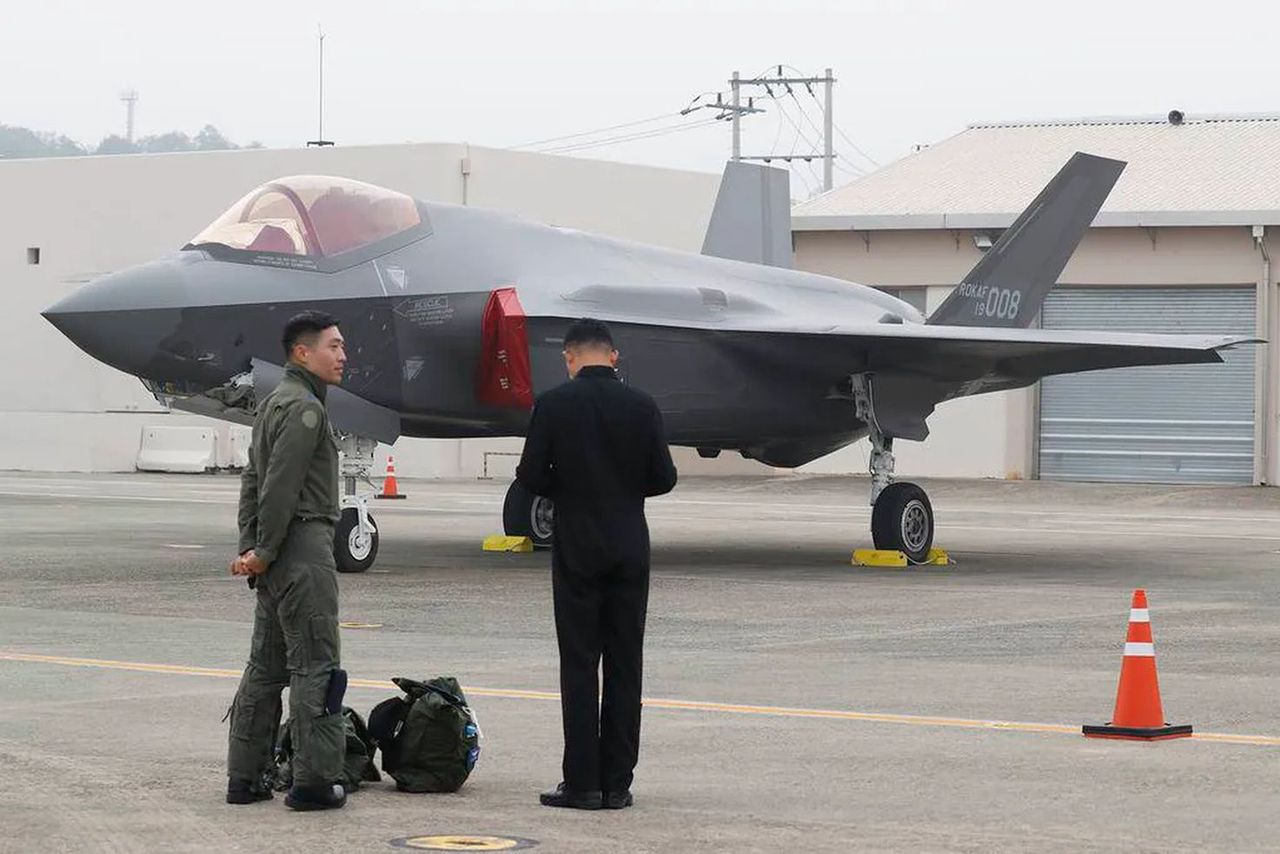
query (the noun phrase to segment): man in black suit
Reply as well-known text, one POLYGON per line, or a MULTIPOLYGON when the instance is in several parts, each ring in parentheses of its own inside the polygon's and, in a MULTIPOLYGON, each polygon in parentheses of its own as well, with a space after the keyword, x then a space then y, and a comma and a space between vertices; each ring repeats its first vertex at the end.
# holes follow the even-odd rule
POLYGON ((668 493, 678 478, 665 439, 661 414, 651 396, 622 384, 615 370, 618 354, 607 326, 596 320, 574 322, 564 337, 564 357, 571 380, 541 395, 534 409, 516 478, 533 493, 553 499, 555 509, 552 554, 554 607, 559 650, 564 741, 563 782, 539 798, 544 805, 585 809, 621 809, 632 804, 630 789, 638 754, 641 705, 642 652, 649 583, 650 542, 644 511, 645 498, 668 493), (597 678, 602 657, 604 680, 601 700, 597 678))

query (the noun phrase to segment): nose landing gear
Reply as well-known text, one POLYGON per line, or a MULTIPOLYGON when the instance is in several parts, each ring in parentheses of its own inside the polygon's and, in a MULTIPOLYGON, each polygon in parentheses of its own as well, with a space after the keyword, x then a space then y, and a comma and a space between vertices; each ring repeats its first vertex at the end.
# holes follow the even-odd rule
POLYGON ((370 479, 377 445, 376 440, 349 434, 340 434, 335 437, 340 453, 340 476, 343 486, 343 494, 340 501, 341 517, 335 528, 334 553, 337 570, 344 573, 361 573, 369 569, 376 560, 379 543, 379 533, 373 517, 369 512, 369 502, 378 490, 370 479), (359 481, 364 481, 370 488, 365 491, 358 491, 359 481))

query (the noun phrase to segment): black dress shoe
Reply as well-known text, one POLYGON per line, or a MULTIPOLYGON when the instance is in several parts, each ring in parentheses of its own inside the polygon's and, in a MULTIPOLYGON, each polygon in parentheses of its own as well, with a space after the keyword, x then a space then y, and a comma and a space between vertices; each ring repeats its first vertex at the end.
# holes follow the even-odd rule
POLYGON ((323 785, 302 787, 295 785, 286 796, 285 803, 289 808, 300 811, 307 811, 324 810, 341 808, 346 803, 346 794, 342 785, 338 784, 323 785))
POLYGON ((267 788, 253 781, 234 778, 229 778, 227 787, 226 800, 228 804, 243 805, 273 799, 272 792, 267 788))
POLYGON ((633 805, 633 796, 629 790, 620 790, 622 791, 607 792, 603 793, 603 797, 602 804, 604 809, 623 809, 633 805))
POLYGON ((602 796, 600 790, 570 790, 562 781, 555 789, 540 794, 540 803, 545 806, 589 810, 597 810, 602 808, 602 796))

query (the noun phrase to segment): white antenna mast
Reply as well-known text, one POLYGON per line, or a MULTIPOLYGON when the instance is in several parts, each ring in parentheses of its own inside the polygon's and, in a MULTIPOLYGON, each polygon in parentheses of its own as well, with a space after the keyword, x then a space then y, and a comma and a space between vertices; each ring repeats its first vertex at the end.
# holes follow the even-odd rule
POLYGON ((306 143, 308 147, 321 147, 334 145, 333 141, 325 140, 323 129, 323 114, 324 106, 323 83, 324 59, 323 47, 324 35, 321 25, 317 24, 318 46, 318 133, 317 138, 306 143))

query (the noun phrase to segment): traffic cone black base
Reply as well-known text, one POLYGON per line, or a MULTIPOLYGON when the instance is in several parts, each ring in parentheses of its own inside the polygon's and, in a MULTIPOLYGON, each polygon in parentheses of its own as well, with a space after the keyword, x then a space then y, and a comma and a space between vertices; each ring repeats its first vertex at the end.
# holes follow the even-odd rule
POLYGON ((1192 725, 1166 725, 1162 727, 1147 728, 1133 727, 1119 727, 1109 725, 1084 725, 1082 730, 1085 737, 1148 741, 1190 737, 1192 733, 1192 725))

